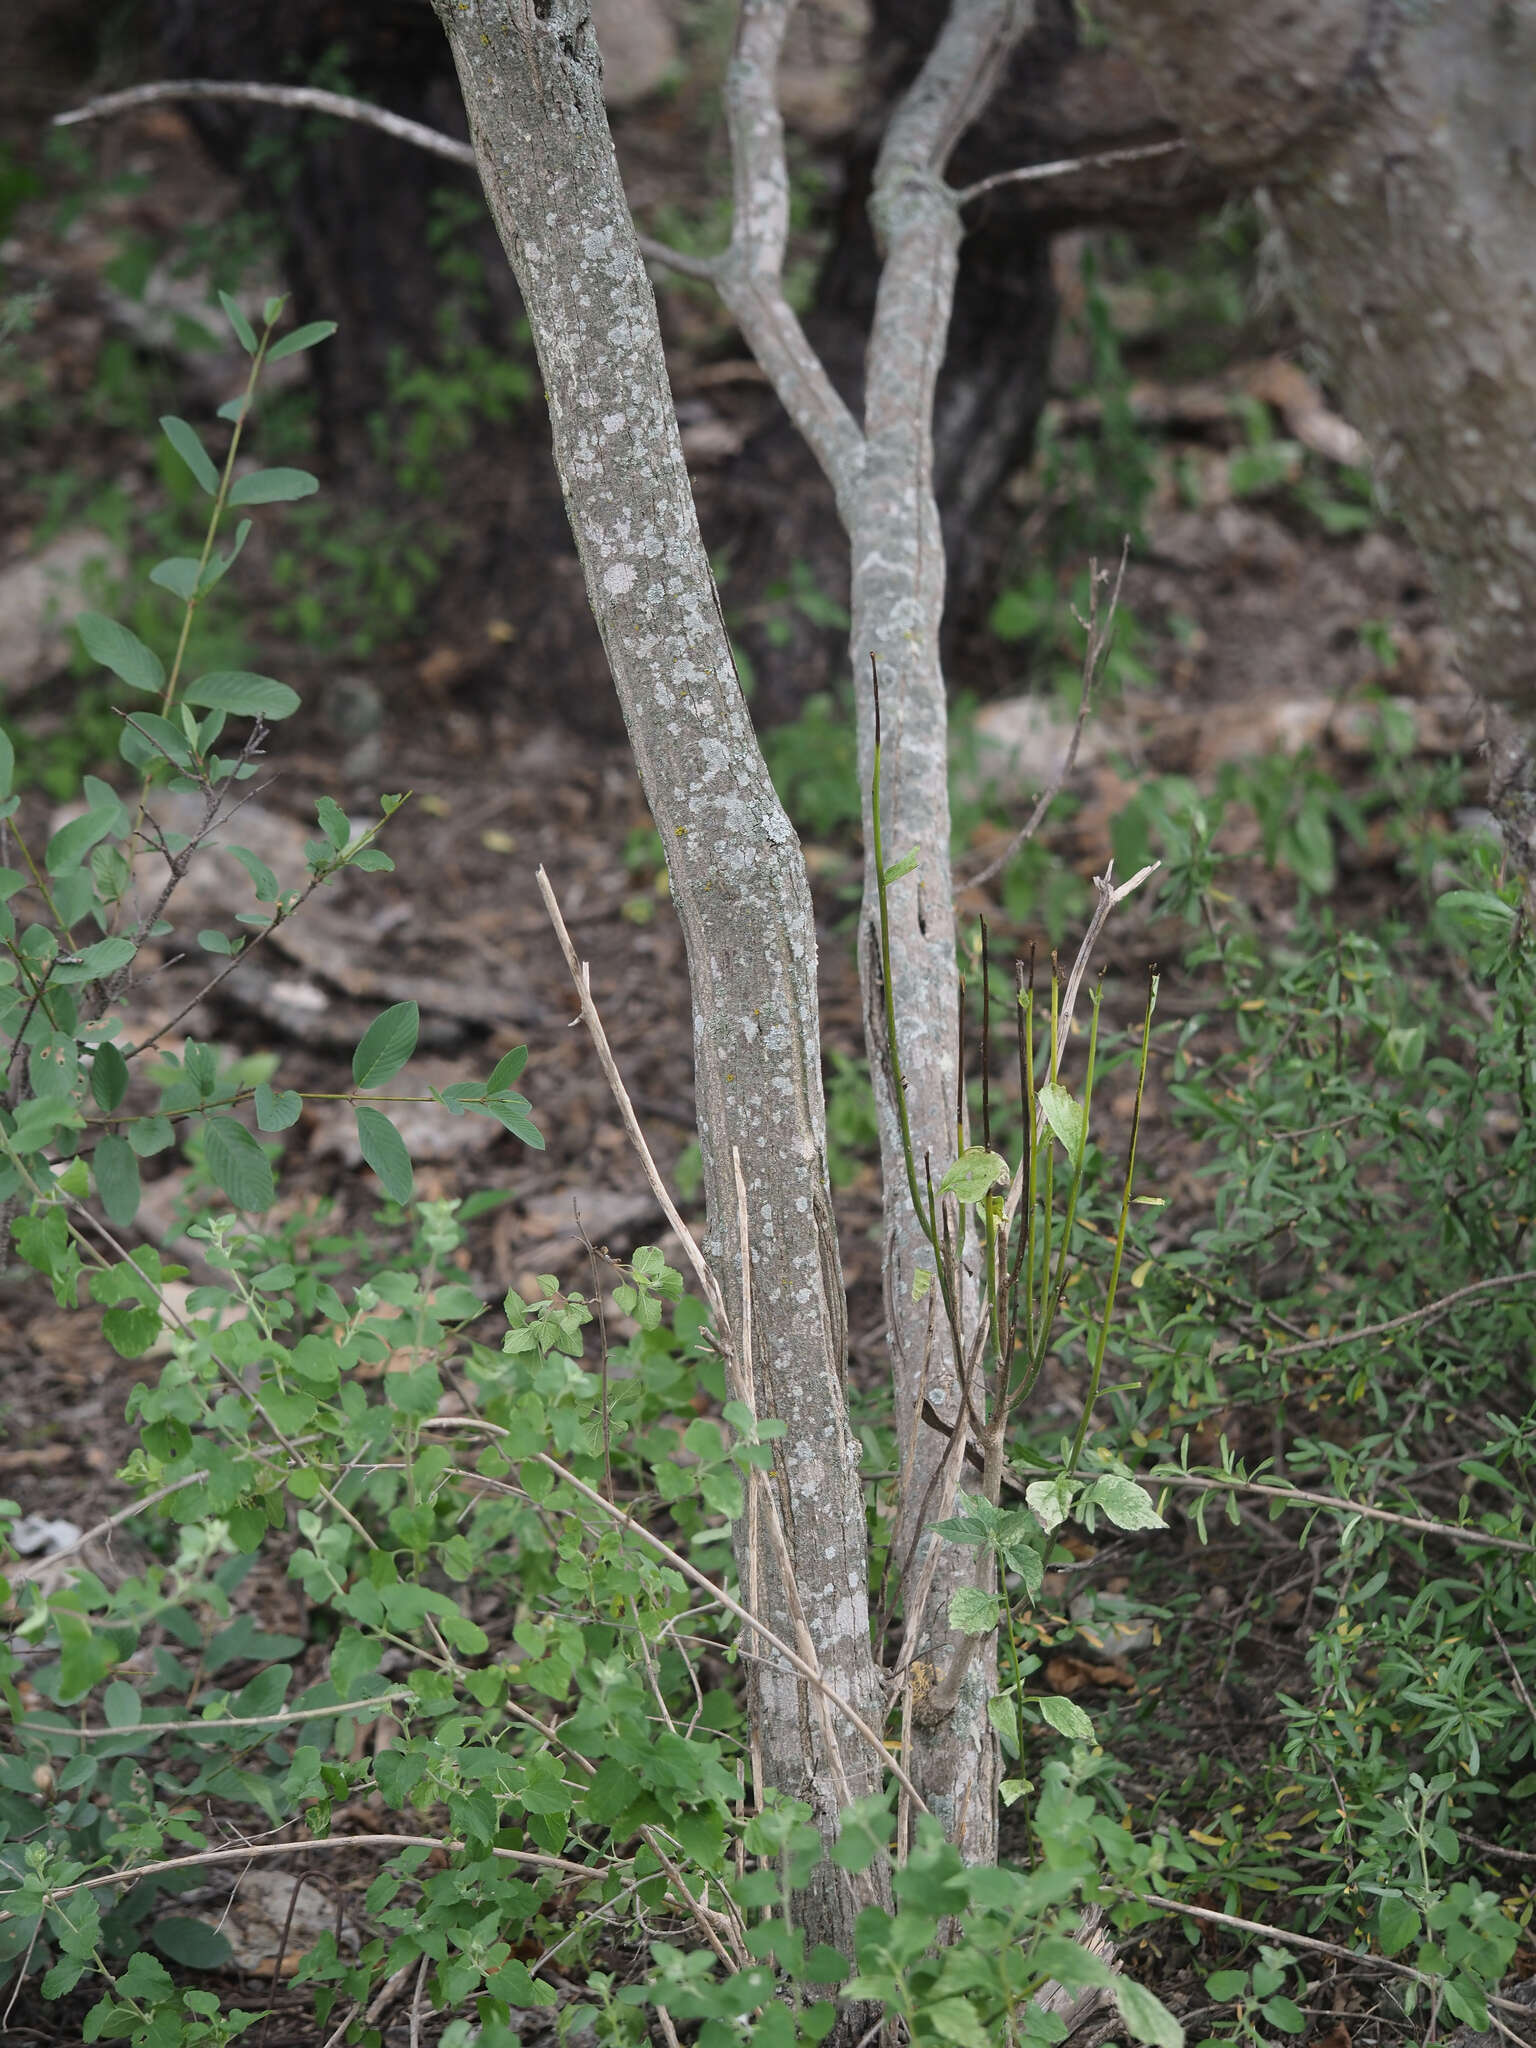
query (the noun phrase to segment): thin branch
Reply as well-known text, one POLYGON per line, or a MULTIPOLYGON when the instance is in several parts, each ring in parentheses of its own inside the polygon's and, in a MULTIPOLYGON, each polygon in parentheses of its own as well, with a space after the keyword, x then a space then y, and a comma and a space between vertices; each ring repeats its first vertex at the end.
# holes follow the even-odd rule
POLYGON ((643 234, 637 234, 637 242, 642 255, 646 259, 666 266, 685 276, 718 286, 721 259, 695 256, 676 249, 670 245, 643 234))
MULTIPOLYGON (((414 146, 451 163, 478 171, 473 145, 361 99, 318 88, 223 80, 183 80, 152 82, 104 95, 55 116, 52 124, 64 128, 171 101, 196 100, 264 105, 321 114, 375 128, 397 141, 414 146)), ((693 256, 643 235, 639 239, 643 256, 693 278, 714 284, 717 275, 715 260, 693 256)))
POLYGON ((1069 176, 1079 172, 1113 167, 1125 163, 1154 159, 1188 149, 1188 142, 1181 137, 1159 143, 1121 148, 1078 158, 1055 160, 992 174, 959 191, 955 202, 962 207, 991 191, 1012 184, 1037 182, 1069 176))
POLYGON ((591 994, 589 967, 576 953, 546 870, 541 865, 536 872, 537 882, 578 994, 582 1017, 630 1139, 665 1218, 678 1237, 709 1304, 722 1345, 730 1342, 729 1323, 718 1284, 679 1212, 653 1158, 615 1060, 602 1021, 591 994))
MULTIPOLYGON (((1156 1895, 1140 1892, 1127 1887, 1119 1895, 1134 1902, 1236 1931, 1255 1934, 1301 1950, 1383 1970, 1435 1990, 1441 1980, 1384 1956, 1374 1956, 1279 1927, 1156 1895)), ((1487 1992, 1483 1995, 1489 2008, 1512 2012, 1522 2019, 1530 2019, 1529 2008, 1487 1992)))
POLYGON ((1129 536, 1125 537, 1119 566, 1101 628, 1099 621, 1099 573, 1096 562, 1090 562, 1089 607, 1082 672, 1082 689, 1078 713, 1066 748, 1054 774, 1039 797, 1026 822, 998 855, 956 888, 975 888, 992 879, 1034 836, 1075 765, 1102 662, 1110 644, 1128 558, 1129 536))
POLYGON ((835 490, 845 527, 851 519, 850 496, 863 466, 864 440, 855 418, 842 400, 784 295, 782 277, 788 230, 788 171, 776 85, 779 57, 793 0, 744 0, 737 46, 727 70, 724 97, 732 159, 733 211, 730 249, 715 265, 716 283, 747 344, 835 490))
MULTIPOLYGON (((284 1842, 235 1845, 131 1867, 47 1889, 43 1896, 45 1905, 82 1891, 136 1884, 146 1878, 199 1867, 347 1847, 426 1847, 459 1853, 466 1845, 454 1839, 387 1833, 321 1837, 306 1837, 284 1842)), ((498 1858, 530 1866, 559 1870, 594 1882, 603 1878, 603 1867, 536 1852, 493 1847, 488 1852, 498 1858)), ((14 1910, 0 1912, 0 1925, 19 1916, 14 1910)))
POLYGON ((1517 1849, 1493 1843, 1468 1832, 1458 1830, 1459 1837, 1464 1842, 1487 1855, 1511 1862, 1536 1866, 1536 1852, 1517 1849))
POLYGON ((409 1695, 410 1688, 401 1685, 382 1695, 323 1706, 292 1710, 263 1716, 232 1716, 190 1721, 166 1721, 117 1726, 81 1726, 40 1720, 30 1716, 18 1724, 21 1732, 45 1732, 84 1741, 129 1736, 170 1733, 215 1735, 229 1728, 275 1727, 314 1720, 359 1715, 369 1709, 389 1705, 409 1695))
POLYGON ((94 1541, 106 1535, 162 1500, 189 1486, 207 1481, 211 1476, 208 1471, 200 1469, 164 1485, 93 1526, 68 1545, 42 1558, 7 1568, 7 1576, 14 1585, 40 1575, 43 1571, 77 1554, 94 1541))
POLYGON ((1297 1506, 1315 1506, 1479 1547, 1491 1547, 1527 1556, 1536 1550, 1536 1540, 1524 1541, 1498 1536, 1467 1527, 1400 1513, 1319 1492, 1270 1485, 1257 1481, 1229 1479, 1153 1470, 1141 1475, 1146 1484, 1213 1492, 1246 1492, 1297 1506))
POLYGON ((327 115, 374 127, 396 139, 468 168, 477 168, 473 145, 357 98, 318 88, 217 80, 178 80, 146 83, 98 97, 54 117, 52 126, 70 126, 169 101, 192 99, 266 105, 327 115))
POLYGON ((1458 1302, 1471 1296, 1518 1285, 1528 1285, 1536 1280, 1536 1267, 1513 1274, 1496 1276, 1471 1283, 1417 1310, 1349 1332, 1337 1332, 1284 1346, 1265 1352, 1266 1359, 1277 1359, 1324 1349, 1339 1348, 1350 1343, 1393 1332, 1420 1322, 1438 1317, 1458 1302))

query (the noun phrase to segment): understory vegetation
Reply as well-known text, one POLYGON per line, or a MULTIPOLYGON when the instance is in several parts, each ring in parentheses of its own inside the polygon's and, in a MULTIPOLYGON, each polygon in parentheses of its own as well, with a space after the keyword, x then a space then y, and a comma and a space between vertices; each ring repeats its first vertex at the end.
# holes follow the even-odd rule
MULTIPOLYGON (((792 2046, 825 2039, 843 2001, 873 2001, 901 2040, 970 2048, 1064 2037, 1039 1992, 1102 1989, 1127 2039, 1252 2044, 1366 2023, 1380 2040, 1441 2040, 1534 1966, 1536 1774, 1536 949, 1525 895, 1461 804, 1459 763, 1423 764, 1391 703, 1379 705, 1368 776, 1349 787, 1319 758, 1145 777, 1114 823, 1121 873, 1155 862, 1163 985, 1119 929, 1105 981, 1067 993, 1094 890, 1044 847, 1025 847, 998 882, 998 909, 1042 941, 1022 971, 979 931, 968 965, 971 1132, 932 1176, 987 1248, 1007 1484, 999 1508, 970 1496, 939 1534, 995 1563, 995 1587, 951 1617, 980 1640, 998 1632, 1006 1858, 969 1869, 928 1818, 899 1829, 895 1789, 848 1810, 835 1857, 850 1872, 890 1862, 896 1909, 865 1908, 853 1956, 806 1946, 796 1906, 821 1850, 808 1811, 755 1786, 741 1677, 755 1650, 730 1545, 784 1429, 733 1392, 692 1240, 643 1245, 575 1291, 553 1274, 492 1300, 470 1278, 465 1234, 490 1192, 418 1197, 398 1104, 423 1098, 542 1146, 539 1042, 507 1052, 479 1081, 416 1085, 417 1006, 392 1003, 360 1035, 343 1090, 379 1207, 361 1234, 278 1200, 300 1100, 273 1058, 125 1023, 141 951, 201 948, 211 984, 328 886, 388 871, 397 794, 349 810, 323 797, 300 879, 234 848, 247 887, 206 927, 178 926, 176 888, 240 828, 240 802, 298 693, 252 668, 250 621, 224 600, 256 518, 282 520, 264 558, 285 607, 273 624, 323 655, 371 652, 452 542, 433 501, 439 456, 534 395, 527 363, 486 363, 444 310, 445 375, 401 363, 379 450, 432 515, 391 528, 398 555, 316 513, 300 399, 258 404, 261 373, 327 338, 223 295, 223 318, 251 365, 246 396, 220 408, 222 441, 169 414, 154 460, 170 510, 132 517, 148 580, 78 619, 81 708, 41 736, 0 738, 0 1035, 7 1052, 0 1181, 16 1261, 139 1366, 121 1511, 42 1563, 6 1548, 0 1671, 0 1995, 19 2026, 62 2006, 84 2039, 184 2048, 260 2039, 279 1981, 308 1989, 316 2043, 375 2043, 396 2000, 450 2048, 539 2039, 792 2046), (297 1963, 231 1994, 222 1911, 235 1875, 270 1861, 338 1902, 297 1963), (187 1167, 185 1224, 209 1276, 193 1280, 134 1228, 167 1154, 187 1167), (304 1627, 263 1627, 251 1593, 286 1586, 304 1627), (1347 855, 1387 837, 1386 886, 1362 888, 1347 855), (1119 1971, 1074 1938, 1095 1908, 1109 1916, 1119 1971), (166 791, 197 808, 191 832, 156 822, 166 791)), ((1092 384, 1106 427, 1089 451, 1046 436, 1042 492, 1070 508, 1086 461, 1113 484, 1113 534, 1062 530, 991 615, 1042 693, 1079 683, 1085 553, 1137 528, 1159 454, 1132 417, 1107 303, 1090 288, 1092 384)), ((821 697, 768 747, 801 833, 836 853, 859 829, 848 722, 821 697)), ((1336 532, 1375 516, 1351 477, 1322 473, 1261 408, 1239 416, 1231 486, 1336 532)), ((852 1388, 878 1600, 899 1451, 888 1391, 852 1388)), ((841 1049, 827 1066, 834 1180, 852 1185, 876 1151, 867 1069, 841 1049)), ((956 839, 985 846, 1009 805, 974 776, 956 807, 956 839)), ((1148 682, 1150 629, 1123 613, 1109 693, 1148 682)), ((650 843, 628 850, 638 924, 660 907, 650 843)), ((951 1247, 928 1185, 937 1291, 951 1247)), ((783 601, 827 606, 801 573, 783 601)))

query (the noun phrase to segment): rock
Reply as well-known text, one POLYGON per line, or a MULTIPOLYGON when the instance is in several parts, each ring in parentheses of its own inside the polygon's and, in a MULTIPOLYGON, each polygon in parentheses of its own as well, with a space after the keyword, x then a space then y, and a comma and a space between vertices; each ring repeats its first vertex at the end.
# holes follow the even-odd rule
POLYGON ((39 554, 0 571, 0 697, 14 698, 65 668, 72 652, 68 627, 79 614, 104 599, 106 586, 123 578, 126 566, 121 551, 104 535, 93 529, 72 529, 55 537, 39 554))
POLYGON ((646 99, 662 87, 679 63, 679 48, 676 28, 658 0, 593 0, 592 16, 603 60, 604 99, 610 109, 626 109, 646 99))

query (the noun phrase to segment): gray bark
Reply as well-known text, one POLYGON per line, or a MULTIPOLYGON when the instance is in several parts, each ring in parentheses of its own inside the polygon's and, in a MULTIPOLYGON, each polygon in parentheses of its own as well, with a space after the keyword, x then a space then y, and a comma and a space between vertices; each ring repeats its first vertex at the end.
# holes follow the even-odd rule
MULTIPOLYGON (((708 1203, 709 1257, 737 1322, 743 1295, 732 1149, 743 1163, 751 1260, 753 1392, 758 1412, 789 1425, 773 1479, 807 1630, 827 1683, 877 1726, 882 1714, 868 1636, 868 1565, 863 1504, 845 1398, 845 1304, 826 1179, 812 903, 797 839, 774 793, 743 703, 695 515, 650 287, 617 169, 604 110, 597 48, 583 0, 436 0, 457 64, 487 197, 523 296, 546 387, 557 465, 592 602, 651 810, 667 850, 693 993, 699 1130, 708 1203)), ((767 1782, 810 1803, 824 1835, 831 1837, 841 1790, 807 1686, 767 1660, 754 1665, 754 1714, 767 1782)), ((808 1905, 807 1930, 851 1955, 854 1895, 830 1867, 808 1905)), ((771 1544, 762 1543, 755 1567, 764 1621, 789 1640, 796 1636, 771 1544)), ((842 1741, 849 1794, 877 1788, 881 1764, 864 1743, 842 1741)))
POLYGON ((1288 259, 1299 314, 1327 359, 1343 411, 1368 439, 1385 496, 1423 549, 1471 684, 1493 710, 1495 807, 1527 856, 1536 842, 1532 736, 1536 731, 1536 472, 1536 51, 1536 6, 1525 0, 1323 0, 1274 9, 1263 0, 1103 0, 1096 14, 1144 71, 1168 114, 1211 163, 1263 186, 1288 259))
MULTIPOLYGON (((857 690, 859 755, 867 834, 875 733, 868 657, 879 662, 884 760, 882 819, 887 860, 921 849, 919 872, 892 890, 889 904, 891 977, 909 1124, 919 1171, 928 1161, 935 1187, 957 1151, 956 1083, 959 1024, 948 795, 947 702, 939 648, 946 558, 932 478, 933 408, 962 237, 959 211, 941 176, 949 152, 988 94, 1031 11, 1013 0, 956 0, 928 61, 890 125, 877 166, 872 211, 886 253, 867 358, 864 466, 852 515, 851 652, 857 690)), ((957 1697, 933 1716, 936 1689, 962 1645, 946 1619, 951 1595, 976 1577, 974 1555, 945 1544, 937 1557, 925 1601, 916 1597, 931 1538, 922 1531, 950 1511, 956 1467, 947 1440, 920 1419, 924 1395, 947 1421, 961 1420, 957 1362, 932 1289, 920 1303, 912 1298, 914 1272, 934 1263, 911 1206, 886 1034, 874 870, 867 856, 860 953, 866 1036, 879 1116, 886 1203, 885 1275, 896 1412, 904 1476, 893 1537, 895 1556, 905 1569, 906 1641, 914 1690, 911 1764, 920 1791, 969 1861, 995 1861, 997 1749, 985 1712, 995 1685, 995 1640, 971 1658, 957 1697)), ((979 1289, 964 1275, 957 1292, 970 1332, 981 1312, 979 1289)))
MULTIPOLYGON (((851 545, 851 652, 866 821, 866 880, 859 949, 867 1044, 879 1115, 885 1198, 885 1275, 895 1406, 904 1469, 893 1542, 908 1598, 902 1664, 913 1692, 909 1766, 925 1801, 971 1861, 996 1857, 996 1747, 985 1713, 995 1677, 995 1644, 971 1659, 958 1697, 936 1715, 926 1711, 959 1644, 946 1620, 951 1593, 974 1579, 974 1558, 945 1545, 919 1593, 929 1545, 922 1530, 948 1512, 956 1461, 945 1457, 949 1441, 920 1421, 924 1394, 947 1419, 961 1410, 955 1362, 934 1289, 921 1305, 911 1299, 914 1271, 934 1263, 911 1206, 887 1040, 869 823, 875 734, 870 656, 879 664, 884 722, 883 812, 887 860, 919 847, 921 871, 892 891, 890 946, 899 1046, 919 1175, 927 1158, 936 1185, 956 1151, 957 966, 949 855, 946 698, 939 652, 946 560, 932 478, 934 402, 963 231, 957 204, 940 177, 949 152, 979 110, 1031 14, 1021 0, 956 0, 927 62, 893 118, 877 165, 872 210, 885 255, 866 361, 864 429, 860 430, 809 346, 781 291, 788 188, 774 76, 792 0, 744 0, 741 31, 727 86, 735 183, 732 245, 716 279, 747 341, 830 480, 851 545)), ((976 1289, 961 1285, 974 1325, 976 1289)))

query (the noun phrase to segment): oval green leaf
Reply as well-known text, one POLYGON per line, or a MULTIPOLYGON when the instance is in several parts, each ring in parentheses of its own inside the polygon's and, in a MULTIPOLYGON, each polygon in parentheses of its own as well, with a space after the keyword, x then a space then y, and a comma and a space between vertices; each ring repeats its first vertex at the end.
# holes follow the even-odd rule
POLYGON ((1093 1740, 1093 1725, 1088 1715, 1071 1700, 1055 1695, 1044 1695, 1036 1701, 1043 1719, 1056 1731, 1072 1739, 1088 1741, 1093 1740))
POLYGON ((214 671, 197 678, 184 691, 184 701, 190 705, 220 710, 232 715, 280 720, 291 716, 299 708, 300 700, 296 692, 276 679, 244 671, 214 671))
POLYGON ((352 1068, 355 1084, 362 1088, 378 1087, 392 1079, 407 1062, 415 1051, 419 1030, 419 1010, 415 1002, 404 1002, 392 1006, 380 1014, 368 1028, 353 1055, 352 1068))
POLYGON ((1129 1477, 1111 1474, 1098 1479, 1089 1490, 1088 1498, 1101 1507, 1110 1521, 1123 1530, 1162 1529, 1167 1527, 1144 1487, 1129 1477))
POLYGON ((92 1155, 92 1165, 99 1195, 109 1220, 121 1228, 132 1223, 139 1209, 141 1189, 138 1159, 126 1139, 109 1133, 99 1139, 92 1155))
POLYGON ((310 348, 337 332, 337 323, 330 321, 317 321, 302 326, 280 340, 269 349, 266 360, 271 363, 310 348))
POLYGON ((204 449, 195 431, 186 421, 174 416, 161 416, 160 424, 168 439, 195 479, 208 495, 215 496, 219 486, 218 471, 204 449))
POLYGON ((50 839, 45 850, 45 865, 50 875, 63 875, 78 869, 88 850, 111 832, 114 814, 104 808, 86 813, 61 827, 50 839))
POLYGON ((978 1636, 989 1634, 998 1626, 1001 1613, 1000 1602, 996 1597, 975 1587, 961 1587, 952 1594, 948 1612, 949 1625, 967 1635, 978 1636))
POLYGON ((980 1146, 967 1147, 946 1171, 940 1184, 940 1194, 954 1195, 961 1203, 976 1204, 982 1202, 993 1188, 1009 1178, 1007 1162, 996 1152, 980 1146))
POLYGON ((302 1110, 302 1099, 296 1091, 275 1091, 265 1082, 258 1085, 255 1091, 254 1104, 259 1128, 264 1132, 279 1132, 292 1126, 298 1119, 302 1110))
POLYGON ((250 473, 237 479, 230 492, 228 501, 231 506, 295 501, 318 492, 318 479, 309 472, 287 467, 275 467, 250 473))
POLYGON ((486 1086, 488 1093, 495 1093, 510 1087, 520 1077, 528 1059, 528 1047, 524 1044, 514 1048, 501 1057, 493 1069, 486 1086))
POLYGON ((83 611, 75 619, 75 629, 87 654, 131 687, 158 694, 165 686, 165 672, 158 656, 131 631, 114 620, 93 611, 83 611))
POLYGON ((100 1109, 108 1113, 117 1109, 126 1094, 129 1080, 127 1064, 122 1051, 115 1043, 104 1041, 97 1045, 90 1067, 90 1080, 93 1098, 100 1109))
POLYGON ((276 1195, 271 1165, 257 1139, 234 1118, 226 1115, 209 1115, 204 1120, 205 1158, 210 1174, 236 1209, 258 1213, 270 1207, 276 1195))
POLYGON ((414 1190, 414 1178, 408 1151, 398 1131, 388 1117, 368 1104, 354 1104, 360 1147, 365 1161, 377 1176, 388 1197, 402 1207, 410 1202, 414 1190))
POLYGON ((1086 1138, 1087 1118, 1082 1106, 1060 1082, 1046 1082, 1039 1091, 1039 1100, 1048 1124, 1075 1165, 1081 1156, 1086 1138))
POLYGON ((228 293, 221 290, 218 295, 227 318, 241 346, 249 356, 256 352, 257 342, 249 321, 237 303, 228 293))
POLYGON ((163 559, 148 572, 150 582, 169 591, 183 602, 187 602, 196 594, 200 572, 199 560, 190 556, 163 559))
POLYGON ((229 1961, 233 1953, 230 1943, 218 1930, 200 1920, 182 1916, 169 1916, 156 1922, 152 1931, 153 1944, 169 1959, 185 1967, 204 1970, 218 1969, 229 1961))

